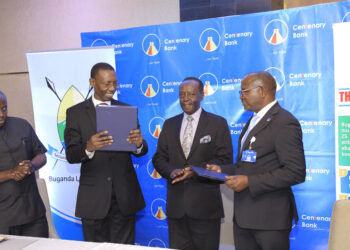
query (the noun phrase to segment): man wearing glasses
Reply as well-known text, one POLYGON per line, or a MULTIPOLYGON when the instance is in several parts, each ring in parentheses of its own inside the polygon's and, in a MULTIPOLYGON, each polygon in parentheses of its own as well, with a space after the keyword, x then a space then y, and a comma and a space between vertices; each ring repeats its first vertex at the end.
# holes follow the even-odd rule
POLYGON ((294 116, 279 105, 275 99, 276 87, 276 82, 273 76, 266 71, 249 74, 242 80, 240 98, 245 110, 254 112, 254 114, 243 129, 239 141, 239 152, 236 159, 236 164, 224 166, 208 165, 209 169, 233 174, 227 178, 226 185, 235 191, 234 200, 234 241, 236 250, 274 249, 279 250, 289 249, 289 235, 292 228, 293 218, 297 224, 298 216, 295 201, 291 186, 305 181, 305 161, 300 124, 294 116))

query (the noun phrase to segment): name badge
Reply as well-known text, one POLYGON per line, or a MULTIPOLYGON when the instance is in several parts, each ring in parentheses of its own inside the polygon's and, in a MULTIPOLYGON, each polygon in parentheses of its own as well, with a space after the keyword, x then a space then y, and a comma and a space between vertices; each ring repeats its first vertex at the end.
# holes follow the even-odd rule
POLYGON ((256 158, 257 154, 256 151, 252 150, 246 150, 242 152, 242 158, 241 160, 245 162, 252 162, 252 163, 256 162, 256 158))

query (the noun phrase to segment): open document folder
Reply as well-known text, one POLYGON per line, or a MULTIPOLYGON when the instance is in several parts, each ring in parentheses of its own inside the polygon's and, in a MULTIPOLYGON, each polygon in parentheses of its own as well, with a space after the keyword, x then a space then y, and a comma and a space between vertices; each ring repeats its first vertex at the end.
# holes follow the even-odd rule
POLYGON ((126 141, 130 131, 138 128, 137 111, 137 107, 132 106, 118 105, 113 105, 109 106, 101 105, 96 107, 96 118, 97 132, 108 130, 108 135, 112 136, 114 141, 113 144, 102 148, 99 150, 112 151, 129 151, 133 152, 137 150, 136 144, 130 143, 126 141))

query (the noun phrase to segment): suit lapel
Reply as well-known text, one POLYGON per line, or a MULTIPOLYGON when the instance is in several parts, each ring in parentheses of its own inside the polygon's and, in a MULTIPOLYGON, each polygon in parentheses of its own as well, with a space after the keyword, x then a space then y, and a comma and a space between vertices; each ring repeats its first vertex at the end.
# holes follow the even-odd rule
MULTIPOLYGON (((249 143, 250 145, 251 138, 255 136, 257 134, 267 126, 268 126, 274 117, 278 112, 280 109, 280 107, 278 103, 275 104, 275 105, 271 107, 271 108, 260 120, 256 125, 250 132, 245 141, 243 145, 242 150, 243 151, 248 148, 249 143)), ((246 131, 249 125, 251 118, 246 126, 244 131, 246 131)), ((241 136, 240 138, 240 144, 241 142, 241 136)), ((241 151, 240 154, 242 153, 241 151)))
POLYGON ((90 123, 92 126, 94 132, 96 132, 96 110, 93 103, 91 96, 86 102, 86 106, 85 106, 88 117, 89 117, 90 123))
POLYGON ((180 153, 181 151, 183 156, 185 159, 185 156, 183 152, 181 144, 180 137, 181 126, 183 118, 184 115, 182 114, 183 115, 179 115, 177 120, 176 121, 175 128, 176 132, 175 130, 175 135, 176 139, 175 140, 177 145, 180 149, 180 153))

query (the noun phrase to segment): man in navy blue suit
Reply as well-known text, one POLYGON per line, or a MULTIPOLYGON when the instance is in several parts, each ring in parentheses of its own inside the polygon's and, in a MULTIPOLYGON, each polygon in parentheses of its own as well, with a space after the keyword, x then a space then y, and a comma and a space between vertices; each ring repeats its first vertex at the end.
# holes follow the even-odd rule
POLYGON ((242 80, 240 96, 244 109, 255 113, 243 129, 239 139, 239 152, 237 156, 235 165, 217 166, 211 165, 207 167, 212 170, 221 171, 231 174, 226 182, 227 186, 234 190, 234 241, 236 250, 282 250, 289 249, 289 236, 292 226, 293 218, 297 224, 298 216, 295 201, 291 186, 304 182, 306 173, 301 127, 298 121, 291 113, 280 107, 275 99, 276 83, 274 77, 267 72, 263 71, 249 74, 242 80))

